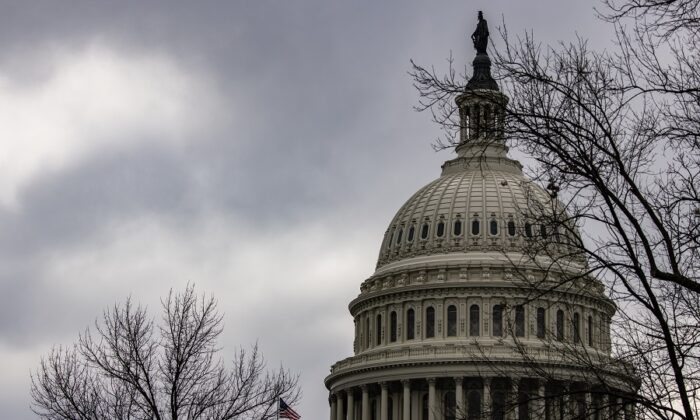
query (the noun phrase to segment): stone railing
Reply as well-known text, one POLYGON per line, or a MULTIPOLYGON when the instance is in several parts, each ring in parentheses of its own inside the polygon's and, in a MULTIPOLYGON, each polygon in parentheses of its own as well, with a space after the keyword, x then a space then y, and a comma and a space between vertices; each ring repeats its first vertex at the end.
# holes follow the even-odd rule
POLYGON ((331 374, 336 374, 346 370, 375 367, 391 364, 404 363, 466 361, 491 363, 496 362, 512 362, 581 365, 593 363, 600 366, 604 366, 609 371, 613 368, 622 372, 632 372, 629 366, 591 348, 576 351, 568 347, 556 346, 520 349, 511 345, 502 345, 478 345, 410 346, 373 352, 347 358, 336 363, 331 368, 331 374))

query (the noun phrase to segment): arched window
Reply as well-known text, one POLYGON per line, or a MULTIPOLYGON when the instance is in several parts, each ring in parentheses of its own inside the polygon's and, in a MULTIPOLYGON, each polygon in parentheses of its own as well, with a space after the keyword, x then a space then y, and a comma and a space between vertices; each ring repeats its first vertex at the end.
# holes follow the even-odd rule
POLYGON ((524 227, 525 235, 528 238, 532 238, 533 234, 532 225, 528 222, 526 222, 524 227))
POLYGON ((593 317, 589 315, 587 320, 588 340, 588 344, 589 346, 593 346, 593 317))
POLYGON ((428 420, 429 418, 429 406, 428 395, 427 393, 423 395, 421 402, 421 408, 422 420, 428 420))
POLYGON ((382 318, 381 314, 378 314, 376 318, 376 332, 375 330, 376 339, 375 344, 378 345, 382 344, 382 318))
POLYGON ((502 305, 494 305, 492 309, 492 322, 493 326, 492 335, 496 337, 500 337, 503 335, 502 320, 502 305))
POLYGON ((457 336, 457 308, 454 304, 447 307, 447 336, 457 336))
POLYGON ((456 400, 455 393, 451 391, 444 393, 443 404, 443 411, 445 420, 456 420, 456 400))
POLYGON ((412 242, 414 238, 415 230, 415 226, 411 226, 408 231, 407 237, 407 241, 410 242, 412 242))
POLYGON ((479 306, 475 304, 470 306, 469 318, 470 316, 470 330, 469 335, 473 337, 480 335, 480 322, 479 318, 480 312, 479 306))
POLYGON ((540 307, 541 308, 537 308, 536 323, 536 329, 537 337, 541 339, 545 338, 545 309, 540 307))
POLYGON ((396 244, 398 245, 400 244, 402 239, 403 230, 401 227, 398 231, 396 238, 396 244))
POLYGON ((426 309, 426 324, 425 328, 426 332, 426 338, 430 338, 435 337, 435 309, 431 306, 426 309))
POLYGON ((371 338, 370 329, 370 317, 368 316, 365 321, 365 348, 369 348, 370 346, 370 336, 371 338))
POLYGON ((564 314, 562 310, 557 310, 556 315, 556 334, 557 340, 562 341, 564 340, 564 314))
POLYGON ((572 326, 573 328, 573 338, 575 343, 581 343, 580 328, 580 317, 578 313, 577 312, 573 314, 572 326))
POLYGON ((462 232, 462 223, 459 219, 454 222, 453 230, 454 236, 460 236, 462 232))
POLYGON ((525 313, 523 305, 517 305, 515 308, 515 333, 516 337, 524 337, 525 333, 525 313))
POLYGON ((474 219, 472 222, 471 233, 473 235, 479 235, 480 231, 480 223, 478 219, 474 219))
POLYGON ((397 313, 393 310, 390 315, 390 342, 396 342, 397 340, 397 313))
POLYGON ((406 329, 406 336, 407 340, 411 340, 415 338, 415 312, 413 308, 409 308, 407 312, 406 329))
POLYGON ((480 420, 481 416, 481 395, 479 391, 473 390, 468 393, 467 408, 467 420, 480 420))
POLYGON ((498 233, 498 224, 497 220, 493 219, 490 222, 489 226, 489 230, 491 235, 497 235, 498 233))
POLYGON ((429 230, 429 226, 428 223, 424 223, 422 226, 421 231, 421 239, 426 240, 428 237, 429 230))
POLYGON ((515 222, 513 220, 509 220, 507 224, 507 229, 508 235, 512 237, 515 236, 516 232, 515 222))
POLYGON ((437 225, 436 233, 437 237, 443 237, 444 233, 444 229, 445 223, 442 221, 440 221, 437 225))

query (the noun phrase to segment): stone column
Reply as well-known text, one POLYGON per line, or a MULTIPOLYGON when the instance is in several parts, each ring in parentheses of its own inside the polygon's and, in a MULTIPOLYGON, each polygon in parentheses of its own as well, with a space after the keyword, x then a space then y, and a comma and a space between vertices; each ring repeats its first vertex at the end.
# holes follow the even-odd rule
POLYGON ((330 402, 331 408, 330 419, 333 420, 339 420, 336 418, 337 414, 336 404, 337 402, 337 398, 335 394, 330 395, 330 402))
POLYGON ((368 384, 367 386, 366 384, 361 386, 362 394, 362 420, 370 420, 370 410, 369 397, 369 393, 368 384))
POLYGON ((344 400, 343 396, 341 392, 336 393, 336 420, 345 420, 344 417, 344 400))
POLYGON ((572 384, 565 384, 563 387, 564 395, 564 399, 563 403, 564 407, 564 420, 572 420, 576 412, 575 409, 575 400, 572 395, 572 384))
POLYGON ((600 411, 600 418, 604 420, 609 420, 611 417, 610 413, 612 412, 610 409, 610 399, 611 401, 609 394, 605 393, 601 394, 599 409, 600 411))
POLYGON ((483 380, 483 392, 482 405, 483 409, 482 420, 490 420, 492 416, 491 413, 492 409, 491 392, 491 388, 492 378, 484 377, 483 380))
POLYGON ((402 420, 411 420, 410 416, 411 408, 411 397, 410 380, 401 380, 403 387, 403 407, 402 420))
POLYGON ((515 420, 519 420, 519 386, 520 378, 516 377, 512 377, 510 381, 510 391, 508 394, 508 411, 510 414, 510 419, 515 420))
POLYGON ((589 419, 590 420, 594 420, 595 418, 595 408, 593 404, 592 395, 590 390, 587 390, 585 394, 584 393, 585 401, 585 410, 584 414, 585 418, 589 419))
POLYGON ((636 420, 636 408, 634 403, 632 402, 625 402, 624 409, 624 420, 636 420))
POLYGON ((538 383, 536 398, 533 402, 528 404, 529 408, 533 409, 529 413, 529 418, 534 419, 542 418, 543 419, 547 417, 545 412, 546 408, 545 391, 545 380, 539 380, 538 383))
POLYGON ((436 420, 435 416, 436 412, 436 378, 428 378, 429 391, 428 398, 428 420, 436 420))
POLYGON ((388 420, 388 382, 381 382, 380 385, 381 389, 380 410, 380 420, 388 420))
POLYGON ((346 391, 347 399, 347 420, 355 420, 355 414, 354 410, 355 408, 354 393, 354 389, 351 388, 346 391))
POLYGON ((456 407, 456 418, 466 417, 466 410, 464 393, 463 388, 463 377, 457 377, 453 380, 455 380, 455 385, 456 407))

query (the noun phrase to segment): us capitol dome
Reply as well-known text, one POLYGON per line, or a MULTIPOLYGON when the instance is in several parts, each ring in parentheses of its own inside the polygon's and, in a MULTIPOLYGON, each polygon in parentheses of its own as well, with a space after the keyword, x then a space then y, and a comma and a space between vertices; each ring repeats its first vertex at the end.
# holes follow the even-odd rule
POLYGON ((486 24, 480 14, 479 25, 473 37, 477 49, 473 76, 457 100, 461 122, 460 143, 456 148, 457 157, 443 163, 441 176, 420 189, 401 206, 385 232, 375 272, 360 285, 360 294, 348 305, 355 324, 354 355, 334 364, 325 382, 329 395, 331 420, 495 420, 634 419, 634 407, 624 395, 633 396, 638 382, 630 368, 611 358, 610 324, 616 308, 599 281, 585 275, 586 261, 565 245, 581 239, 574 227, 564 232, 549 232, 535 215, 562 207, 550 193, 525 177, 520 163, 508 157, 504 135, 506 98, 490 75, 490 60, 485 50, 486 24), (548 264, 532 254, 532 243, 544 243, 556 264, 548 264), (547 239, 556 234, 570 237, 553 241, 547 239))

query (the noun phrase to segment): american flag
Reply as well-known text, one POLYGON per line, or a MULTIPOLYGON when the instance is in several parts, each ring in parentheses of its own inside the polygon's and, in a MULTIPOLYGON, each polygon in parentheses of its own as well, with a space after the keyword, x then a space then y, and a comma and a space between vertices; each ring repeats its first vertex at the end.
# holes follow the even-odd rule
POLYGON ((286 404, 283 399, 280 398, 279 403, 279 417, 280 419, 284 418, 294 420, 298 420, 301 418, 299 414, 286 404))

